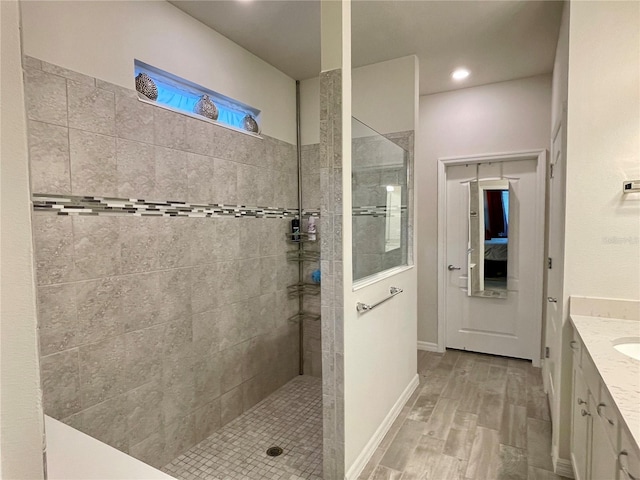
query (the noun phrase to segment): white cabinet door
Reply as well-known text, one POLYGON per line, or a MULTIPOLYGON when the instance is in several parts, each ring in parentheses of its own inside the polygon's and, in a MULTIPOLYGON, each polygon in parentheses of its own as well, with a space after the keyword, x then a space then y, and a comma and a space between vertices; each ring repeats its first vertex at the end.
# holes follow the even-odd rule
POLYGON ((626 431, 621 431, 621 451, 618 457, 619 476, 619 480, 636 480, 640 478, 640 454, 637 447, 626 431))
POLYGON ((581 371, 578 366, 574 366, 573 373, 573 386, 572 413, 573 411, 571 438, 571 453, 575 476, 576 480, 588 480, 588 464, 590 444, 590 437, 591 413, 592 403, 590 406, 591 397, 581 371))
POLYGON ((594 414, 592 424, 591 468, 590 480, 615 480, 617 477, 617 458, 607 436, 607 431, 602 418, 594 414))

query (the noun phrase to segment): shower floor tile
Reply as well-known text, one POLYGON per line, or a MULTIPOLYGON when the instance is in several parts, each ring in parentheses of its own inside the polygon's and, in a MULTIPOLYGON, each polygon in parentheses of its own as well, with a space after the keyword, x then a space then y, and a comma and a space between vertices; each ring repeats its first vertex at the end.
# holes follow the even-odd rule
POLYGON ((252 408, 165 466, 162 470, 180 480, 243 480, 247 479, 300 480, 322 480, 322 381, 318 377, 298 376, 252 408), (267 448, 278 445, 284 451, 279 457, 271 457, 266 454, 267 448))

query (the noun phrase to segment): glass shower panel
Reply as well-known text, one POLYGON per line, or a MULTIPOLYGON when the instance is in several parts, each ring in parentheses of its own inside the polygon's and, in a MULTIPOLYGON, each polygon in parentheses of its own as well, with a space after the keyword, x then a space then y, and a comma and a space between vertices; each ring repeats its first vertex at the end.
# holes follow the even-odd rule
POLYGON ((398 145, 353 117, 352 120, 352 177, 353 277, 354 281, 403 265, 408 265, 408 193, 407 189, 408 161, 408 153, 398 145))

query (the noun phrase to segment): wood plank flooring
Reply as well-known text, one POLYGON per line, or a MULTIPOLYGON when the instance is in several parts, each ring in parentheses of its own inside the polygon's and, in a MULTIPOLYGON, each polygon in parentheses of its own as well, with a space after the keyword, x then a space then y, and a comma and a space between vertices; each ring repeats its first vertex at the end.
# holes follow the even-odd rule
POLYGON ((420 384, 405 406, 360 476, 359 480, 556 480, 565 479, 551 472, 551 427, 547 401, 543 389, 540 369, 532 367, 531 362, 449 349, 445 354, 418 351, 418 369, 420 384))

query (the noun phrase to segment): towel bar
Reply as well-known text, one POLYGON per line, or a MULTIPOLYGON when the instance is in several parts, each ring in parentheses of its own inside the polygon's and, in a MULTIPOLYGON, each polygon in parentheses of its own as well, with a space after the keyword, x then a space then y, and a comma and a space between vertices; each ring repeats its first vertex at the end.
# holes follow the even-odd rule
POLYGON ((364 313, 369 311, 373 309, 392 298, 397 295, 403 292, 403 289, 396 287, 390 287, 390 295, 382 300, 374 304, 366 304, 359 301, 356 305, 356 309, 358 313, 364 313))

